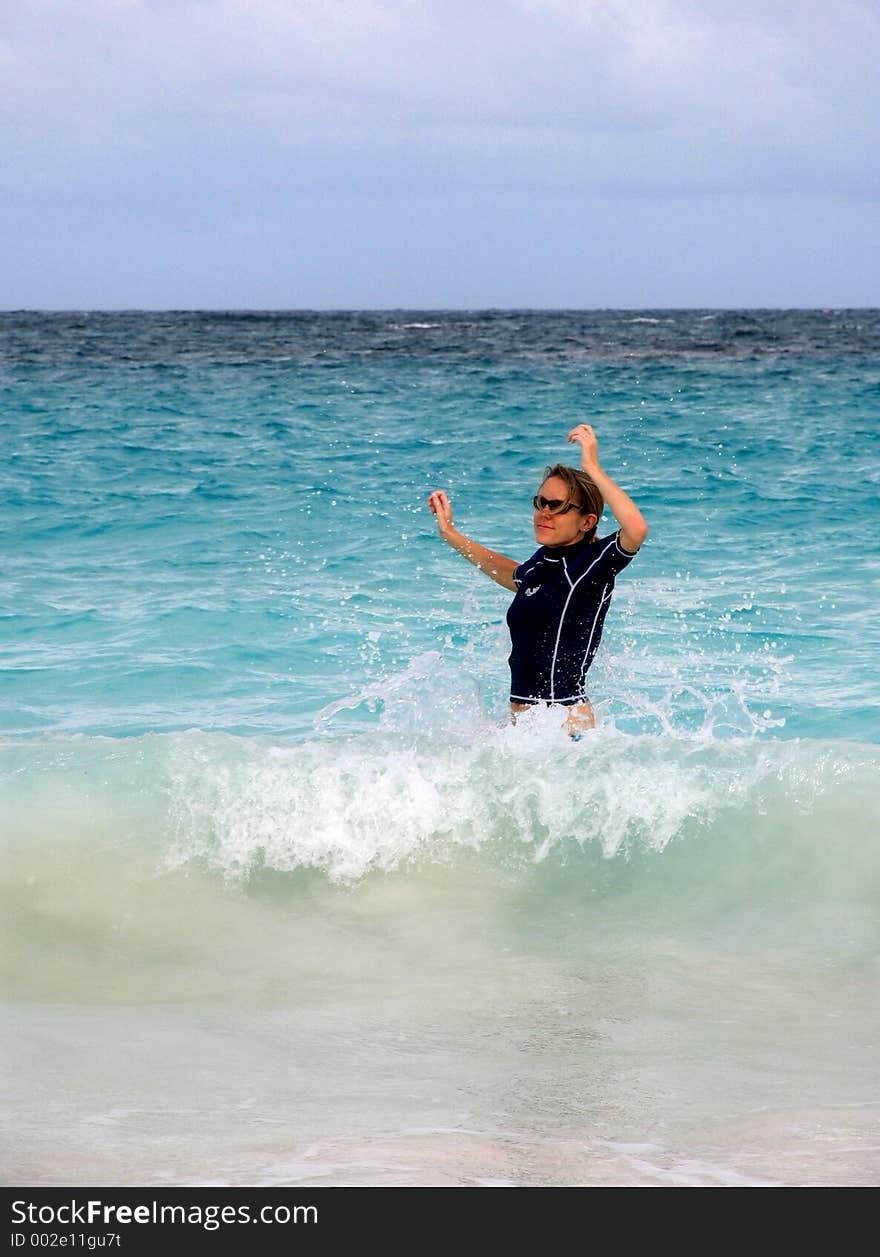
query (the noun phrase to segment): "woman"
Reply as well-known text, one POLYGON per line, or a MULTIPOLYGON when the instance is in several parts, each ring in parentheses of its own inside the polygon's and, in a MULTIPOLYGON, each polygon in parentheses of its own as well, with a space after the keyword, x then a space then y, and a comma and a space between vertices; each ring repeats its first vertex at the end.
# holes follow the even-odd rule
POLYGON ((540 549, 522 565, 473 541, 454 528, 450 501, 444 491, 433 491, 428 500, 442 539, 495 581, 516 594, 506 616, 512 640, 510 704, 513 715, 537 704, 566 706, 566 728, 574 738, 596 722, 585 688, 585 678, 598 646, 616 574, 630 562, 647 536, 648 528, 637 506, 599 466, 596 435, 590 425, 580 424, 568 434, 568 442, 580 444, 582 471, 557 464, 549 469, 534 502, 534 529, 540 549), (619 526, 618 532, 599 541, 595 530, 607 502, 619 526))

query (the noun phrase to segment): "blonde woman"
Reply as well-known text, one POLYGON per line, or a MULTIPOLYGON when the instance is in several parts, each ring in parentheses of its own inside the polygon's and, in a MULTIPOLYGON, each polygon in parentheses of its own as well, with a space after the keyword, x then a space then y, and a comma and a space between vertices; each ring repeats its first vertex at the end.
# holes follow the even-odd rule
POLYGON ((596 723, 586 688, 586 676, 597 650, 617 574, 630 563, 647 536, 648 527, 636 504, 600 467, 596 435, 590 425, 580 424, 570 431, 567 441, 581 445, 581 470, 559 464, 547 468, 534 502, 533 522, 539 549, 523 563, 490 550, 462 534, 454 527, 451 503, 444 491, 433 491, 428 500, 442 539, 495 581, 516 594, 506 614, 512 645, 509 661, 511 676, 510 704, 513 716, 539 703, 566 707, 566 728, 574 738, 596 723), (606 503, 619 526, 616 532, 600 540, 595 533, 606 503))

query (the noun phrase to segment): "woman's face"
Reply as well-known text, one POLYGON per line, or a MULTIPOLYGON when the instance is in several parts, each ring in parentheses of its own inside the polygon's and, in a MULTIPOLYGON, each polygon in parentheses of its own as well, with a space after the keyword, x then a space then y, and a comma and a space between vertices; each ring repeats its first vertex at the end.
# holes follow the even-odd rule
MULTIPOLYGON (((582 513, 576 506, 565 513, 552 513, 546 509, 536 508, 534 514, 534 525, 536 539, 540 545, 557 546, 571 545, 581 539, 586 532, 598 522, 595 515, 582 513)), ((568 487, 564 481, 556 477, 549 477, 542 485, 539 491, 539 496, 551 501, 556 500, 569 501, 568 487)))

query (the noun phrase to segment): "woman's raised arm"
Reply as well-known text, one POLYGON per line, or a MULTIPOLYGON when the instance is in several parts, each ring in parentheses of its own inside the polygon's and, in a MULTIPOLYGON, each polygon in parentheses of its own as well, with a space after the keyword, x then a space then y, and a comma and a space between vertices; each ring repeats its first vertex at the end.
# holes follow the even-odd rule
POLYGON ((468 538, 454 527, 451 503, 444 491, 433 491, 428 500, 429 508, 435 516, 440 537, 449 545, 497 583, 510 590, 515 592, 517 587, 513 580, 513 573, 520 564, 517 560, 509 558, 491 550, 468 538))
POLYGON ((633 501, 599 466, 597 440, 591 425, 580 424, 568 433, 568 442, 580 444, 582 468, 590 477, 598 488, 620 527, 620 543, 623 549, 630 553, 636 553, 648 535, 648 527, 640 511, 633 501))

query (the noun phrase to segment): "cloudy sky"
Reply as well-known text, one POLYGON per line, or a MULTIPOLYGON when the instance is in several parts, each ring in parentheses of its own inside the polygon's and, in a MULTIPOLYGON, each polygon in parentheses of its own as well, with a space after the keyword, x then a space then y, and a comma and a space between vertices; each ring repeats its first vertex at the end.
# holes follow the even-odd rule
POLYGON ((880 0, 1 0, 0 25, 0 308, 219 308, 803 306, 880 305, 880 0))

